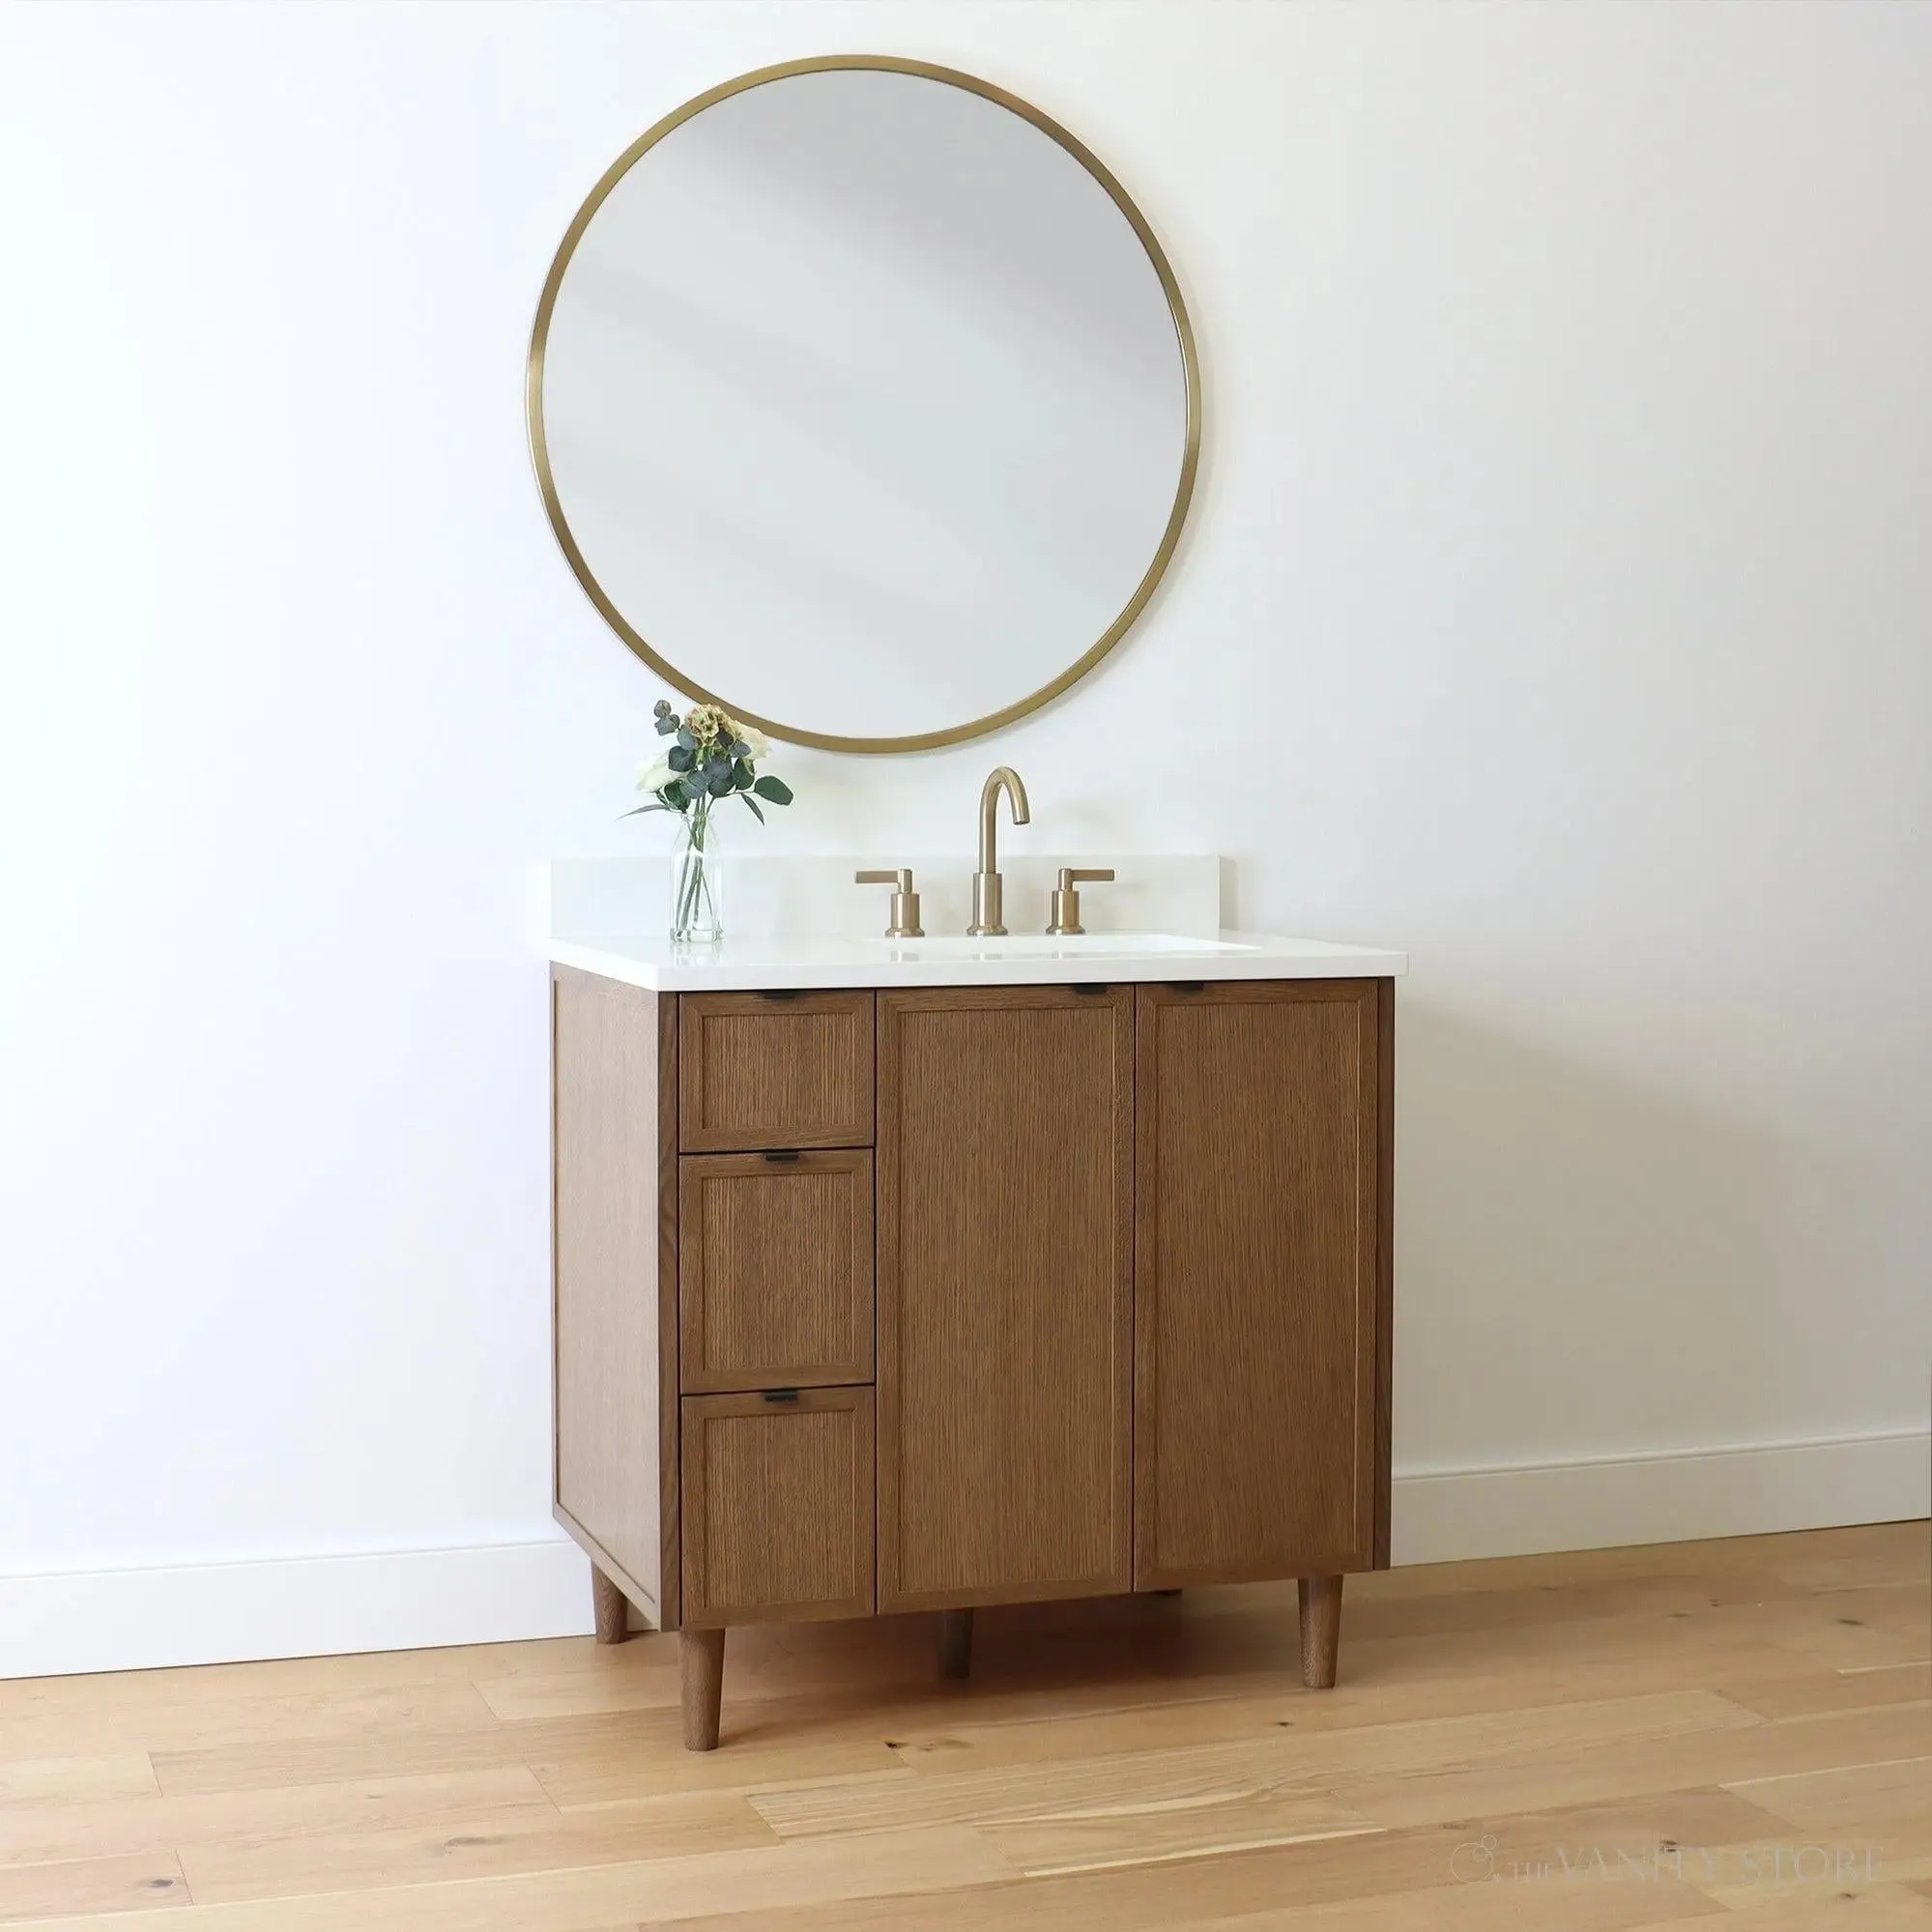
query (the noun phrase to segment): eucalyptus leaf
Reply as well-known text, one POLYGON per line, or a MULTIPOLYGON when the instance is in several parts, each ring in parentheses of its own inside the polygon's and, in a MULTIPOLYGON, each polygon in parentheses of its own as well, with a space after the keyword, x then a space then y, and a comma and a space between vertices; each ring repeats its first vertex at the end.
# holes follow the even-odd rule
POLYGON ((667 761, 672 770, 680 773, 690 771, 695 762, 695 753, 680 743, 670 750, 667 756, 667 761))
POLYGON ((742 792, 737 794, 752 812, 761 823, 764 822, 764 816, 755 797, 747 792, 742 792))
POLYGON ((727 797, 735 791, 735 781, 732 767, 728 764, 707 771, 708 790, 713 797, 727 797))
POLYGON ((793 799, 794 794, 785 782, 769 774, 758 776, 752 789, 763 798, 779 806, 789 805, 793 799))
POLYGON ((697 746, 697 739, 687 727, 680 726, 677 734, 678 745, 686 750, 695 751, 697 746))
POLYGON ((659 794, 669 809, 682 811, 689 800, 685 783, 682 779, 673 779, 662 788, 659 794))
POLYGON ((659 716, 655 723, 655 730, 658 735, 669 735, 678 730, 678 720, 672 716, 659 716))
POLYGON ((752 755, 749 743, 741 739, 735 739, 730 747, 730 755, 735 762, 749 760, 752 755))
POLYGON ((750 764, 741 758, 734 765, 734 789, 741 793, 749 790, 754 781, 754 773, 750 764))
POLYGON ((653 705, 653 716, 661 718, 672 714, 673 708, 670 701, 661 698, 653 705))

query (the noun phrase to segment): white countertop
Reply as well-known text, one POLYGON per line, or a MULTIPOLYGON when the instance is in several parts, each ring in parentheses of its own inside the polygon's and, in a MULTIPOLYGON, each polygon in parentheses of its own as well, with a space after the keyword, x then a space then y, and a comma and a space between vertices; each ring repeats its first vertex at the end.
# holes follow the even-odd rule
POLYGON ((1216 940, 1163 934, 1091 934, 1059 939, 1020 933, 1005 938, 975 938, 935 934, 924 939, 888 940, 832 937, 732 937, 706 948, 674 947, 666 937, 555 937, 548 943, 551 962, 645 989, 669 992, 1264 979, 1395 977, 1407 972, 1407 958, 1399 952, 1266 935, 1224 931, 1216 940))

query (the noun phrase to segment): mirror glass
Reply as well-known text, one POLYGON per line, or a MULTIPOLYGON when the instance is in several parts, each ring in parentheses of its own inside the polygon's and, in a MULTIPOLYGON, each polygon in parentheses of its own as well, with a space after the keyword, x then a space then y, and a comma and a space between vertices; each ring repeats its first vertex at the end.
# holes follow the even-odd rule
POLYGON ((911 749, 971 736, 1035 707, 1099 661, 1150 595, 1178 537, 1194 475, 1199 408, 1191 334, 1170 269, 1125 192, 1065 130, 989 84, 937 68, 859 61, 797 64, 733 82, 668 117, 613 166, 564 237, 540 305, 529 374, 532 443, 552 525, 587 591, 629 646, 678 687, 792 740, 857 750, 911 749))

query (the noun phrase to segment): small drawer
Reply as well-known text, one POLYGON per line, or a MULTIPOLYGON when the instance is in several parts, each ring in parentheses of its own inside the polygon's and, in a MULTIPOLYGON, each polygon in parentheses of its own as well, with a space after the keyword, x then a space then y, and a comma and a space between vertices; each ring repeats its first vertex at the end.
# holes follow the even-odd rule
POLYGON ((686 1398, 681 1404, 681 1480, 684 1624, 695 1629, 739 1623, 867 1616, 874 1608, 874 1413, 872 1389, 851 1387, 686 1398))
POLYGON ((678 1261, 680 1388, 686 1394, 870 1382, 874 1359, 874 1188, 872 1153, 856 1150, 687 1156, 679 1162, 678 1261))
POLYGON ((865 1146, 874 1139, 873 995, 867 991, 785 994, 735 993, 682 995, 679 1012, 679 1145, 684 1152, 865 1146))

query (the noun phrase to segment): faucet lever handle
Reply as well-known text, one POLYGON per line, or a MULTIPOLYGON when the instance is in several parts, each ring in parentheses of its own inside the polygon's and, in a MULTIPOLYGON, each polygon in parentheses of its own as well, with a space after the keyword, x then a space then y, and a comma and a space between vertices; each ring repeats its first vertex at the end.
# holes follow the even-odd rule
POLYGON ((1081 921, 1080 895, 1076 885, 1081 882, 1112 882, 1116 876, 1112 868, 1086 869, 1062 867, 1058 869, 1056 887, 1053 895, 1052 917, 1046 932, 1051 936, 1079 936, 1084 931, 1081 921))
POLYGON ((858 870, 854 876, 854 882, 862 884, 889 884, 895 887, 891 903, 891 918, 885 937, 892 938, 915 938, 924 937, 920 916, 920 899, 912 884, 913 876, 910 868, 858 870))

